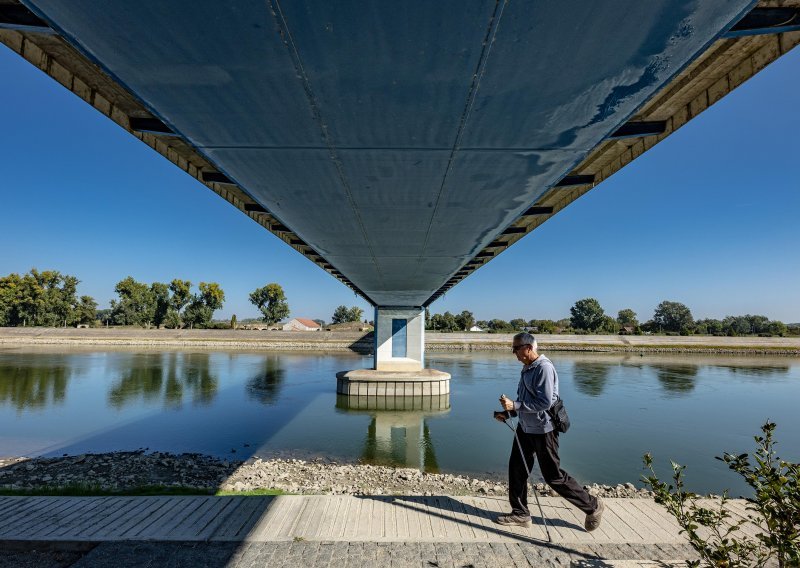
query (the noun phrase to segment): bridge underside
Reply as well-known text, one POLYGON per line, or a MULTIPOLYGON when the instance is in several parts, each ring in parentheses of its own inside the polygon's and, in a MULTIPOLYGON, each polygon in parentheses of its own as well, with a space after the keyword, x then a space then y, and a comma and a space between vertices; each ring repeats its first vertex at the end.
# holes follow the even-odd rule
POLYGON ((0 40, 192 175, 379 308, 403 308, 416 314, 455 284, 799 43, 800 0, 624 0, 560 2, 454 1, 371 4, 309 0, 282 3, 277 0, 218 2, 180 0, 137 3, 113 0, 0 0, 0 40))

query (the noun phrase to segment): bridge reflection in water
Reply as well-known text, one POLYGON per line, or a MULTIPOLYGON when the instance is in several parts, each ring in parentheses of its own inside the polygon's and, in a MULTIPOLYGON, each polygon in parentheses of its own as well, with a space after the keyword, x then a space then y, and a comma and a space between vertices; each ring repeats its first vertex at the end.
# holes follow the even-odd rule
POLYGON ((450 410, 450 394, 427 396, 352 396, 338 394, 336 404, 337 410, 356 414, 369 414, 373 417, 368 428, 361 459, 365 463, 403 467, 416 468, 429 473, 437 473, 439 469, 434 446, 426 419, 431 417, 446 415, 450 410))

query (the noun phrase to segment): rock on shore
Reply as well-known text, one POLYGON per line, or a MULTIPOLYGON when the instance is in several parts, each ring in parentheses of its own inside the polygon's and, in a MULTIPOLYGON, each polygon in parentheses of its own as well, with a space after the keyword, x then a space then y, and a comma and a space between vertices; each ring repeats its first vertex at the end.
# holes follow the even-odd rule
MULTIPOLYGON (((0 487, 15 489, 30 489, 59 486, 81 485, 116 490, 148 485, 179 486, 212 491, 218 490, 240 492, 262 489, 277 489, 288 493, 370 495, 398 494, 405 495, 507 495, 507 484, 497 479, 480 479, 451 474, 432 474, 413 469, 337 462, 321 458, 307 460, 290 458, 250 459, 246 461, 224 460, 201 454, 173 454, 158 452, 135 451, 77 455, 54 458, 0 458, 0 487)), ((628 483, 614 486, 595 484, 587 487, 591 493, 609 497, 629 497, 652 498, 652 493, 628 483)), ((552 495, 550 489, 543 484, 535 484, 540 495, 552 495)))

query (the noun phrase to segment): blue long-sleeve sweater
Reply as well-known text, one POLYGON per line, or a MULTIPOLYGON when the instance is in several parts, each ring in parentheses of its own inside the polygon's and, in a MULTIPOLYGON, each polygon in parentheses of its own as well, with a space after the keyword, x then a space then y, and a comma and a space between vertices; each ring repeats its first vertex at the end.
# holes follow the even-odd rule
POLYGON ((517 392, 517 398, 514 405, 523 431, 527 433, 543 434, 554 430, 553 424, 546 411, 556 402, 559 392, 557 372, 551 361, 545 355, 539 355, 536 360, 522 370, 517 392))

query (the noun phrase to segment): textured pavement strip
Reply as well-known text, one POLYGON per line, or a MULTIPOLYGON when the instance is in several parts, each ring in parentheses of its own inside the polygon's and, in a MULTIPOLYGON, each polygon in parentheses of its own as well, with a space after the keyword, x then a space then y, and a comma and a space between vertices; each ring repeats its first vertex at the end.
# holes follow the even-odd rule
MULTIPOLYGON (((0 545, 28 541, 32 551, 44 541, 56 547, 82 542, 97 547, 82 556, 73 566, 163 565, 168 566, 295 566, 301 563, 305 568, 353 566, 363 568, 379 564, 391 567, 422 566, 436 568, 497 565, 512 566, 627 566, 623 563, 598 563, 599 559, 673 562, 695 557, 669 516, 650 500, 606 499, 607 511, 601 529, 591 534, 582 530, 582 514, 559 498, 541 498, 553 542, 548 544, 535 504, 532 528, 503 527, 491 522, 494 515, 508 508, 504 497, 424 497, 284 496, 276 497, 187 497, 3 498, 0 502, 0 545)), ((34 566, 0 553, 0 566, 34 566)), ((74 558, 68 561, 36 564, 55 568, 73 565, 74 558)), ((745 502, 734 502, 736 515, 744 514, 745 502)))
MULTIPOLYGON (((503 498, 452 497, 446 496, 422 497, 389 496, 375 497, 297 495, 273 497, 199 497, 195 496, 79 498, 75 497, 15 498, 1 502, 11 516, 0 514, 0 539, 101 541, 106 540, 241 540, 264 541, 300 539, 307 540, 335 540, 387 542, 432 540, 438 542, 545 541, 546 533, 537 507, 533 508, 533 525, 529 527, 503 527, 492 522, 492 517, 508 508, 503 498)), ((551 537, 556 542, 587 543, 656 543, 681 542, 678 525, 661 507, 649 500, 607 499, 607 513, 600 529, 592 533, 583 531, 583 514, 559 498, 541 498, 542 505, 551 537)), ((733 503, 737 514, 743 514, 743 503, 733 503)))

